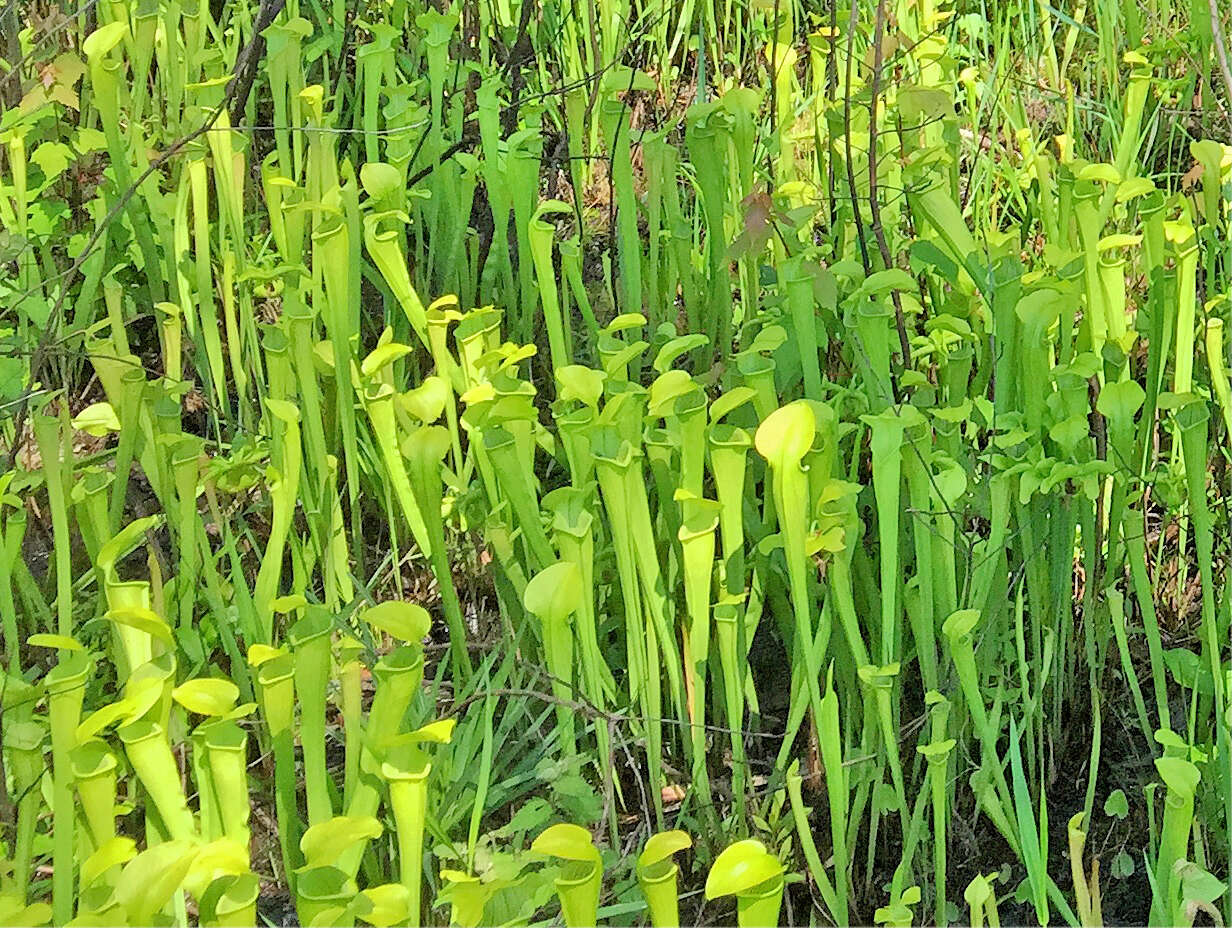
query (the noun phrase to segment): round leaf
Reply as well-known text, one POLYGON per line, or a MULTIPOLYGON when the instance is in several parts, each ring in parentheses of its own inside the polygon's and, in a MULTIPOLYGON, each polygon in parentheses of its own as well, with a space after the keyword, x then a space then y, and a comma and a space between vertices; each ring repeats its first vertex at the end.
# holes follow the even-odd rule
POLYGON ((1106 815, 1120 819, 1124 819, 1128 813, 1128 801, 1124 792, 1119 788, 1110 793, 1104 804, 1103 808, 1106 815))

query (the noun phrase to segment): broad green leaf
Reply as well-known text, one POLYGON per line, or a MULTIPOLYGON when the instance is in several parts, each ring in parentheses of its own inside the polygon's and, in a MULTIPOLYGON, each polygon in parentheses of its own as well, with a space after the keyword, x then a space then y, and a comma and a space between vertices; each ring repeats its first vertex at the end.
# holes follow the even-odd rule
POLYGON ((1215 691, 1213 679, 1208 665, 1194 652, 1186 648, 1172 648, 1163 652, 1164 662, 1172 676, 1180 686, 1208 696, 1213 696, 1215 691))
POLYGON ((629 90, 652 92, 657 89, 654 79, 644 71, 621 65, 610 67, 602 81, 603 93, 612 94, 629 90))
POLYGON ((938 88, 909 85, 899 89, 895 98, 899 112, 907 128, 914 128, 941 118, 953 115, 954 107, 949 93, 938 88))
POLYGON ((1220 898, 1228 888, 1225 883, 1198 865, 1188 861, 1178 861, 1174 868, 1181 878, 1183 899, 1189 901, 1209 904, 1220 898))
POLYGON ((52 907, 43 901, 25 905, 23 900, 17 894, 5 893, 0 895, 0 926, 14 926, 14 928, 33 928, 47 924, 52 919, 52 907))

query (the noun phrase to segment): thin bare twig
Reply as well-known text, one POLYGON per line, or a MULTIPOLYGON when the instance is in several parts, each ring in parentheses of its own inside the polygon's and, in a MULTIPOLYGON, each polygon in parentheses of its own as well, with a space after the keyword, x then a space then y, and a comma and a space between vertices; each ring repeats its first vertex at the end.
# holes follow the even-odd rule
MULTIPOLYGON (((1217 0, 1208 0, 1208 5, 1212 31, 1220 73, 1228 95, 1229 103, 1232 104, 1232 67, 1229 63, 1227 42, 1218 13, 1217 0)), ((1221 107, 1229 123, 1230 134, 1232 132, 1232 115, 1221 107)))
MULTIPOLYGON (((868 161, 869 167, 869 193, 871 226, 884 265, 887 270, 893 266, 891 253, 889 249, 881 220, 880 206, 877 195, 877 172, 878 108, 882 73, 883 39, 885 28, 885 0, 879 0, 876 9, 876 21, 874 33, 874 63, 871 87, 868 161)), ((899 291, 895 287, 891 292, 904 369, 909 366, 911 360, 910 345, 899 291)))

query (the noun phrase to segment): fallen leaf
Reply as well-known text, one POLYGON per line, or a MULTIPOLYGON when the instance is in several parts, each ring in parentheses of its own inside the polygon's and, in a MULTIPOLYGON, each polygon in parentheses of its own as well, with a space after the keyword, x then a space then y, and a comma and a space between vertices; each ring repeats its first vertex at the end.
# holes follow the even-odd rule
POLYGON ((677 784, 669 784, 661 787, 661 799, 665 804, 678 803, 683 801, 686 795, 686 790, 681 786, 677 784))

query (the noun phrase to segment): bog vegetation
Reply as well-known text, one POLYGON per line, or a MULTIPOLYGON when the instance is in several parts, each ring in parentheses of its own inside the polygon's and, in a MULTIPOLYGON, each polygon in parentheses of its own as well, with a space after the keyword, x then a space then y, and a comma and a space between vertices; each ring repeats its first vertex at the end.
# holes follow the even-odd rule
POLYGON ((1228 332, 1232 295, 1232 90, 1227 4, 1124 0, 808 0, 85 0, 10 0, 0 14, 0 924, 213 925, 975 924, 1228 924, 1232 811, 1228 332))

